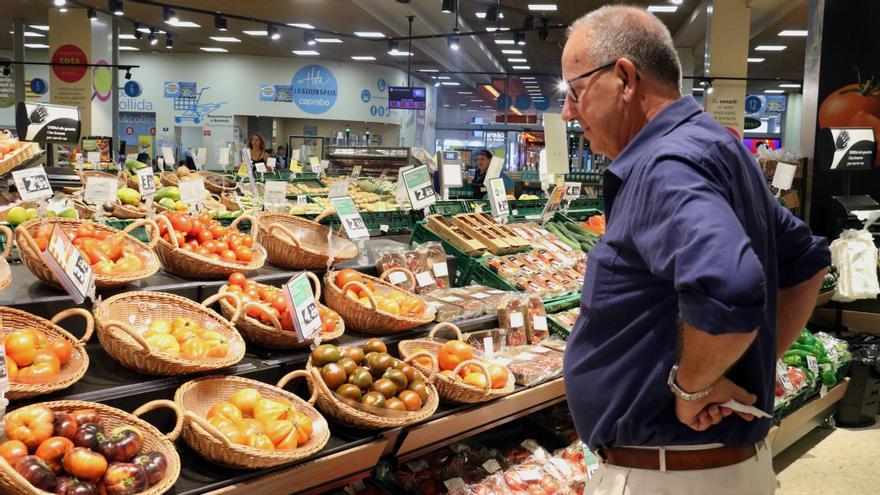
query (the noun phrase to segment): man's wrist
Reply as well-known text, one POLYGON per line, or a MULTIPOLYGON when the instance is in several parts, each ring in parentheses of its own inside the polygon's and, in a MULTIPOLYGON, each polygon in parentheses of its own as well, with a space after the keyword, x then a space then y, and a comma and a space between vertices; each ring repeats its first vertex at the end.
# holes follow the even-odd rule
POLYGON ((679 365, 675 364, 671 369, 668 379, 668 385, 670 389, 676 397, 682 400, 691 402, 701 400, 708 396, 712 391, 714 387, 714 384, 708 384, 707 386, 700 388, 685 388, 681 383, 679 376, 679 365))
POLYGON ((712 386, 718 380, 708 380, 704 377, 700 377, 690 372, 679 364, 676 374, 676 383, 683 391, 690 393, 695 393, 706 389, 712 386))

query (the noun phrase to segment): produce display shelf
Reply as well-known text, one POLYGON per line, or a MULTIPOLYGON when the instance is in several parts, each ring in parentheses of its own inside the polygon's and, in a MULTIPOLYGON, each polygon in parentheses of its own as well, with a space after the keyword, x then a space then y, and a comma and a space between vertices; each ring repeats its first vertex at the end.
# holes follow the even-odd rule
POLYGON ((851 379, 847 378, 832 388, 823 396, 816 395, 814 399, 806 403, 773 426, 767 436, 767 440, 770 444, 773 454, 777 455, 815 428, 823 424, 834 412, 837 403, 842 399, 851 379))

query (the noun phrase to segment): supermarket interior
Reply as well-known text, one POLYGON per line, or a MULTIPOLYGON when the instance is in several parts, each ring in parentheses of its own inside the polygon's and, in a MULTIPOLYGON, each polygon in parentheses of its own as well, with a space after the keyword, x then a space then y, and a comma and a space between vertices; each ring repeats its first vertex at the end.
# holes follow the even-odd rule
POLYGON ((772 453, 773 489, 742 473, 737 494, 875 494, 880 443, 880 295, 876 220, 880 217, 880 42, 875 35, 880 6, 875 0, 632 0, 622 9, 617 1, 404 0, 0 0, 0 444, 0 493, 29 495, 236 494, 459 495, 685 493, 680 480, 692 475, 689 493, 718 493, 721 472, 760 460, 765 445, 772 453), (638 112, 665 87, 664 74, 672 74, 674 96, 655 111, 638 112), (698 338, 707 341, 700 370, 719 368, 710 380, 696 379, 693 349, 698 338), (607 137, 632 121, 636 130, 616 148, 607 137), (735 382, 766 387, 721 396, 735 382), (752 260, 763 279, 743 289, 752 260), (740 354, 716 344, 746 338, 740 354), (692 213, 711 194, 714 208, 692 213), (805 274, 808 259, 827 260, 805 274), (704 403, 687 421, 683 410, 704 403))

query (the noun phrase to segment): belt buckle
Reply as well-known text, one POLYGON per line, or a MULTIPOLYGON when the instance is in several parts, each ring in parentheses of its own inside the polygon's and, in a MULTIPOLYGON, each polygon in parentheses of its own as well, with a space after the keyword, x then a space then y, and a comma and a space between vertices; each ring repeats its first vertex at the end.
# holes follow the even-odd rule
POLYGON ((600 447, 593 451, 593 453, 596 457, 599 460, 600 464, 607 464, 607 459, 605 455, 603 453, 603 448, 600 447))

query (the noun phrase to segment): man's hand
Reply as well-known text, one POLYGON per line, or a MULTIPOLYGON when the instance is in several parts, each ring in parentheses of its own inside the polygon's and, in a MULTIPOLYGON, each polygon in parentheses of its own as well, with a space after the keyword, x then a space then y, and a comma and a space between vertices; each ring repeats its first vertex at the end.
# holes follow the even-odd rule
MULTIPOLYGON (((758 398, 726 378, 722 377, 715 385, 711 393, 703 399, 698 401, 685 401, 676 397, 676 415, 682 423, 697 431, 704 431, 710 427, 719 423, 726 417, 732 414, 734 410, 718 405, 733 399, 746 405, 753 405, 758 398)), ((736 412, 739 416, 748 421, 754 419, 753 415, 736 412)))

